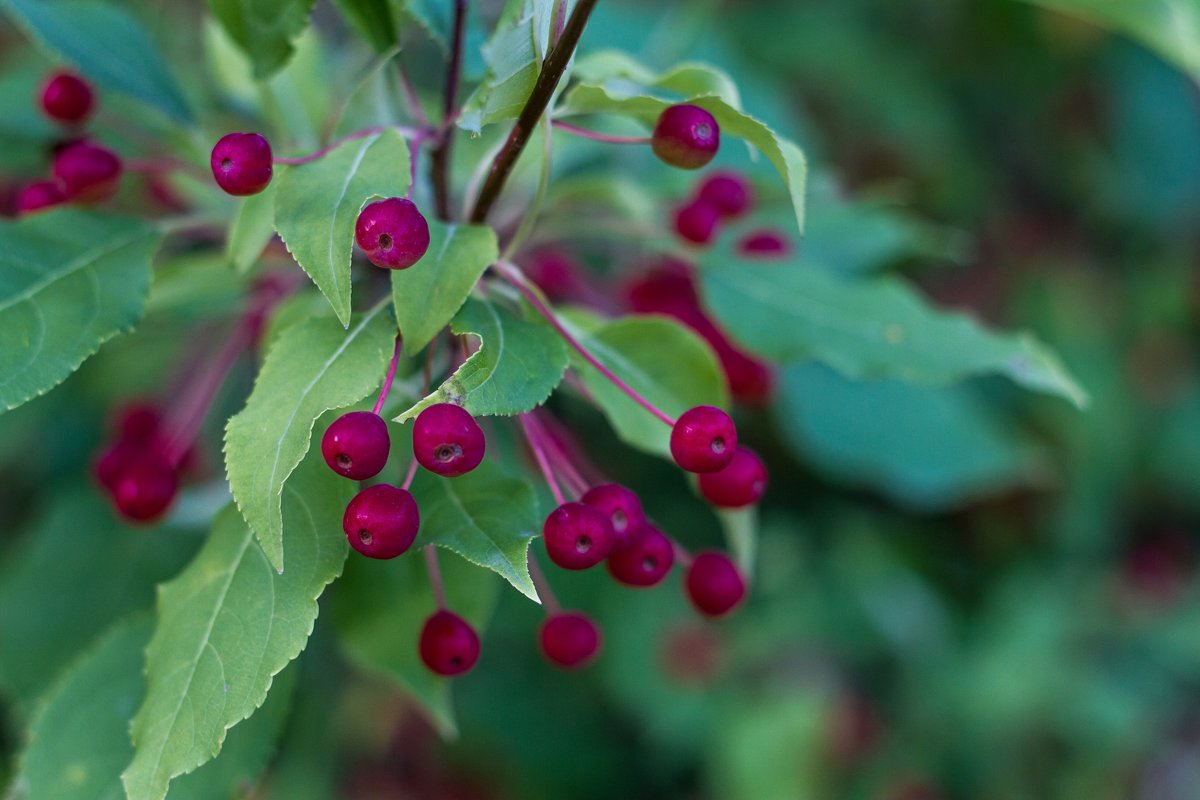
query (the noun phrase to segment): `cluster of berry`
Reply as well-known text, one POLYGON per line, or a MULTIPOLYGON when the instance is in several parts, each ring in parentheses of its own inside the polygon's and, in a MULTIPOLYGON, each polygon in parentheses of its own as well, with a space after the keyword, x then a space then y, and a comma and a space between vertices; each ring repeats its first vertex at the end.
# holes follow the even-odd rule
POLYGON ((140 403, 129 406, 118 413, 113 428, 115 438, 93 463, 93 475, 121 516, 135 522, 149 522, 159 518, 171 504, 178 491, 180 474, 193 457, 190 448, 180 454, 173 437, 169 433, 161 412, 156 406, 140 403))

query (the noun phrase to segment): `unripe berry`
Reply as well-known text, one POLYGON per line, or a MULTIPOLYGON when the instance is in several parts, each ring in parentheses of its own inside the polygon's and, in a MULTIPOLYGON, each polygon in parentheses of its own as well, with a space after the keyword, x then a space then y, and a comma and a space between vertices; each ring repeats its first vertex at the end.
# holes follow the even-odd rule
POLYGON ((419 526, 419 512, 415 500, 407 490, 386 484, 377 484, 360 491, 348 504, 343 517, 343 530, 351 546, 358 552, 371 558, 388 559, 398 556, 407 551, 416 537, 419 526))
POLYGON ((599 652, 602 642, 600 633, 594 622, 585 615, 577 612, 564 612, 548 617, 543 623, 539 632, 539 640, 542 651, 548 660, 558 666, 568 669, 575 669, 583 667, 590 663, 599 652))
POLYGON ((715 506, 733 508, 751 505, 758 502, 766 490, 768 478, 768 474, 765 466, 757 454, 745 447, 739 447, 728 465, 720 471, 702 474, 699 478, 699 489, 702 496, 715 506))
POLYGON ((565 569, 578 570, 587 569, 603 561, 612 550, 614 537, 613 529, 609 520, 603 513, 589 505, 577 502, 569 502, 561 505, 548 515, 543 525, 543 537, 548 555, 555 564, 565 569))
POLYGON ((259 134, 251 132, 235 132, 224 135, 214 146, 210 158, 210 167, 216 183, 229 195, 244 196, 260 193, 270 183, 273 173, 273 154, 268 140, 259 134))
POLYGON ((161 458, 151 455, 142 455, 124 468, 114 482, 112 493, 112 499, 119 513, 128 520, 143 523, 155 521, 165 513, 174 499, 178 489, 178 480, 174 469, 161 458))
POLYGON ((722 410, 713 406, 698 406, 687 410, 675 421, 670 438, 670 449, 675 462, 685 470, 696 473, 710 473, 723 469, 733 460, 738 441, 736 427, 730 417, 722 410))
POLYGON ((66 195, 56 182, 48 181, 37 181, 28 184, 21 189, 16 200, 16 208, 18 215, 22 215, 61 204, 67 200, 66 195))
POLYGON ((692 104, 678 104, 669 107, 662 112, 653 131, 651 142, 654 153, 665 163, 684 169, 697 169, 709 163, 715 155, 719 147, 719 128, 715 119, 708 111, 692 104))
POLYGON ((724 219, 733 219, 743 215, 751 209, 753 202, 751 191, 746 181, 733 172, 716 172, 706 178, 699 187, 697 197, 714 207, 724 219))
POLYGON ((413 431, 413 453, 419 464, 430 471, 446 477, 456 477, 475 469, 481 462, 485 453, 486 443, 483 432, 471 414, 461 407, 450 403, 442 403, 427 407, 416 418, 413 431))
POLYGON ((745 597, 746 585, 741 572, 729 557, 723 553, 715 551, 705 551, 695 555, 687 571, 685 585, 688 596, 694 606, 703 614, 714 617, 721 616, 732 610, 745 597))
POLYGON ((674 545, 660 530, 648 524, 640 529, 630 546, 612 551, 607 560, 607 566, 610 573, 615 579, 624 584, 639 587, 650 587, 659 583, 670 571, 674 563, 674 545))
POLYGON ((52 74, 43 86, 40 99, 43 112, 50 118, 58 122, 72 125, 81 123, 91 115, 94 105, 94 93, 89 83, 75 73, 60 71, 52 74))
POLYGON ((392 198, 373 202, 364 207, 357 219, 355 229, 355 240, 371 262, 377 266, 389 269, 406 269, 419 261, 427 251, 430 240, 428 223, 415 205, 408 198, 392 198))
POLYGON ((633 491, 618 484, 603 484, 591 488, 581 497, 581 501, 600 512, 609 519, 614 535, 613 548, 620 548, 632 543, 634 536, 647 521, 639 499, 633 491))
POLYGON ((447 610, 443 609, 436 612, 425 621, 419 640, 419 654, 426 667, 436 674, 448 677, 460 675, 470 670, 478 660, 480 653, 480 640, 473 628, 461 617, 447 610))
POLYGON ((377 414, 366 411, 356 411, 342 415, 330 425, 323 436, 321 446, 322 454, 327 464, 335 473, 354 480, 364 480, 376 476, 386 464, 390 450, 390 439, 385 421, 377 414))
POLYGON ((112 151, 86 141, 80 141, 69 145, 58 152, 54 159, 52 170, 54 177, 63 190, 68 199, 86 203, 98 202, 108 199, 116 192, 122 169, 121 161, 112 151))
POLYGON ((713 238, 720 222, 720 214, 715 206, 701 199, 696 199, 678 208, 675 213, 674 220, 674 227, 677 234, 686 241, 699 245, 707 245, 713 238))

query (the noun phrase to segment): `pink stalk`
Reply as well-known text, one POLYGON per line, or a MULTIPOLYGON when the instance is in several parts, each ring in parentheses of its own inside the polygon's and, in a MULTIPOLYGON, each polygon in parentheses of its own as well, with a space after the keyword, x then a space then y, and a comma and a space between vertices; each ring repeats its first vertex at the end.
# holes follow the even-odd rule
POLYGON ((398 333, 395 340, 394 350, 386 376, 379 396, 372 410, 372 413, 379 415, 394 381, 396 371, 398 362, 402 349, 402 336, 398 333))
POLYGON ((416 145, 426 136, 423 131, 401 126, 387 125, 380 125, 361 129, 345 135, 307 155, 295 157, 276 157, 272 160, 277 164, 292 165, 302 165, 319 159, 348 141, 352 141, 380 133, 390 128, 399 132, 404 138, 413 140, 416 145))
POLYGON ((567 133, 591 140, 614 144, 634 144, 638 145, 649 144, 652 140, 650 136, 625 136, 606 134, 582 128, 556 119, 551 122, 553 126, 567 133))
POLYGON ((538 437, 543 444, 552 463, 564 477, 567 484, 576 494, 581 495, 589 488, 588 484, 576 469, 567 454, 556 439, 547 428, 537 414, 532 413, 528 415, 538 437))
POLYGON ((445 610, 447 606, 445 597, 443 577, 438 563, 435 545, 428 545, 423 548, 428 573, 438 610, 445 610))
POLYGON ((521 414, 519 420, 531 450, 548 485, 559 506, 566 502, 562 492, 554 476, 536 431, 531 423, 528 414, 521 414))
POLYGON ((545 575, 534 556, 533 552, 529 551, 527 555, 529 572, 537 593, 545 608, 549 617, 560 613, 561 608, 553 592, 545 575))

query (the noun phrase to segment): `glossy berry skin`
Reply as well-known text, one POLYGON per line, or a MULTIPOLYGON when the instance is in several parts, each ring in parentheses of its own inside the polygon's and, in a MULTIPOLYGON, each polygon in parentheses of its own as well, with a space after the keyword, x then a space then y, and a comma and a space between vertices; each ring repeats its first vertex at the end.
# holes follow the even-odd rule
POLYGON ((651 142, 653 151, 658 158, 668 164, 683 169, 697 169, 708 164, 715 155, 719 147, 719 128, 715 118, 707 111, 692 104, 678 104, 669 107, 662 112, 652 133, 651 142))
POLYGON ((688 597, 695 608, 703 614, 713 617, 719 617, 729 612, 741 602, 746 593, 745 581, 739 569, 726 554, 715 551, 705 551, 695 555, 686 573, 685 586, 688 597))
POLYGON ((115 479, 111 490, 113 501, 118 511, 125 519, 140 523, 149 523, 161 517, 170 506, 178 491, 178 478, 173 468, 160 458, 152 456, 142 456, 125 467, 115 479))
POLYGON ((42 88, 40 100, 43 112, 52 120, 62 123, 72 125, 80 124, 90 116, 94 108, 94 93, 89 83, 79 76, 71 72, 61 71, 51 75, 42 88))
POLYGON ((386 484, 376 484, 360 491, 348 504, 343 517, 343 529, 349 543, 358 552, 369 557, 379 559, 389 559, 400 555, 408 550, 416 537, 419 526, 419 512, 415 500, 407 490, 386 484))
POLYGON ((717 172, 704 179, 697 192, 697 197, 715 208, 722 218, 733 219, 744 215, 751 209, 753 202, 751 191, 746 181, 734 173, 728 172, 717 172))
POLYGON ((550 662, 565 669, 576 669, 584 667, 592 661, 598 653, 602 644, 602 638, 596 624, 585 615, 577 612, 564 612, 548 617, 543 623, 539 632, 539 642, 543 653, 550 662))
POLYGON ((322 454, 330 469, 342 476, 355 480, 364 480, 376 476, 386 464, 390 450, 390 440, 386 423, 378 414, 366 411, 356 411, 342 415, 331 424, 323 436, 321 446, 322 454))
POLYGON ((723 469, 733 460, 738 441, 736 426, 727 413, 713 406, 698 406, 689 409, 679 416, 672 429, 670 440, 670 450, 675 461, 682 469, 696 473, 710 473, 723 469))
POLYGON ((404 198, 390 198, 369 203, 360 213, 356 221, 355 234, 356 241, 372 263, 382 268, 403 270, 417 263, 426 253, 430 241, 429 228, 426 220, 414 203, 404 198))
POLYGON ((602 513, 610 522, 614 536, 613 543, 614 548, 624 547, 632 542, 635 535, 646 522, 645 514, 639 499, 633 491, 618 484, 604 484, 592 487, 581 497, 581 502, 588 505, 602 513))
POLYGON ((612 550, 614 538, 613 529, 608 517, 594 507, 578 502, 569 502, 561 505, 548 515, 543 526, 543 536, 548 556, 557 565, 565 569, 574 570, 588 569, 604 560, 612 550))
POLYGON ((475 469, 482 461, 486 447, 486 441, 482 430, 471 414, 461 407, 453 404, 443 403, 433 405, 423 410, 415 420, 413 434, 413 453, 419 464, 428 470, 445 477, 456 477, 475 469))
POLYGON ((701 495, 712 504, 719 507, 732 508, 743 507, 757 503, 767 488, 768 474, 765 466, 757 454, 745 447, 739 447, 729 465, 719 471, 700 475, 699 488, 701 495))
POLYGON ((630 586, 641 587, 651 587, 662 581, 672 568, 675 556, 673 544, 663 533, 653 526, 647 524, 640 529, 632 544, 627 547, 613 550, 607 560, 607 566, 610 573, 617 581, 630 586))
POLYGON ((721 217, 716 207, 703 200, 695 200, 680 207, 676 210, 673 222, 676 233, 683 239, 696 245, 706 245, 711 242, 717 231, 721 217))
POLYGON ((109 198, 116 192, 122 169, 121 161, 112 151, 86 141, 81 141, 69 145, 58 152, 54 159, 52 170, 55 179, 68 199, 86 203, 100 202, 109 198))
POLYGON ((768 229, 750 232, 737 243, 737 251, 743 255, 761 258, 783 258, 791 253, 791 242, 781 233, 768 229))
POLYGON ((36 181, 28 184, 21 189, 16 200, 16 209, 19 216, 59 205, 67 200, 67 196, 56 182, 48 181, 36 181))
POLYGON ((470 670, 478 660, 480 653, 480 640, 473 628, 461 617, 445 609, 436 612, 425 621, 419 640, 419 654, 426 667, 436 674, 447 677, 460 675, 470 670))
POLYGON ((233 196, 246 196, 259 193, 270 183, 273 173, 273 154, 268 140, 259 134, 251 132, 235 132, 224 135, 214 146, 210 158, 210 167, 215 180, 222 190, 233 196))

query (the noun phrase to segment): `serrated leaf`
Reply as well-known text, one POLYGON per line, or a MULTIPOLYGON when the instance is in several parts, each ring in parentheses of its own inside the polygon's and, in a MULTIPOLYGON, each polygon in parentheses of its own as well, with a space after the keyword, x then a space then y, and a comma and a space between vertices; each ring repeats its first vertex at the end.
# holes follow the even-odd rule
POLYGON ((231 226, 226 249, 227 256, 239 272, 247 272, 256 263, 275 234, 275 193, 279 182, 273 181, 260 193, 247 197, 242 201, 231 226))
POLYGON ((340 529, 340 518, 354 486, 328 470, 319 456, 311 456, 296 471, 284 489, 284 539, 289 558, 289 569, 278 574, 233 505, 219 513, 203 549, 180 575, 160 588, 155 633, 146 651, 147 694, 130 727, 136 754, 121 777, 130 800, 162 800, 170 781, 212 759, 220 749, 227 730, 252 714, 263 702, 275 676, 303 650, 318 613, 317 597, 340 574, 348 547, 340 529))
POLYGON ((678 64, 661 73, 656 73, 625 53, 615 50, 604 50, 587 55, 576 62, 573 73, 580 83, 603 86, 616 96, 621 96, 623 87, 631 96, 641 95, 646 87, 681 96, 716 96, 732 108, 741 109, 740 95, 731 77, 723 70, 712 65, 698 62, 689 62, 678 64))
POLYGON ((39 44, 56 57, 71 62, 86 76, 100 86, 118 91, 142 101, 176 121, 191 124, 194 118, 186 100, 161 55, 135 18, 114 4, 92 0, 2 0, 16 22, 39 44))
POLYGON ((417 353, 439 333, 461 308, 481 275, 498 257, 498 247, 495 233, 487 226, 450 224, 429 220, 430 244, 425 256, 412 267, 392 272, 392 288, 396 319, 404 342, 404 352, 409 355, 417 353))
POLYGON ((449 480, 420 469, 411 487, 421 512, 420 542, 434 544, 453 551, 475 564, 495 571, 528 597, 538 602, 537 594, 528 572, 527 555, 529 543, 541 530, 535 494, 527 481, 510 476, 486 459, 482 464, 470 473, 449 480))
POLYGON ((343 325, 349 325, 351 305, 351 265, 355 222, 360 211, 374 197, 403 196, 410 183, 410 163, 407 143, 396 130, 387 130, 346 142, 316 161, 288 168, 278 180, 275 203, 275 225, 288 249, 329 300, 343 325))
POLYGON ((15 222, 0 221, 0 409, 8 410, 56 386, 112 336, 130 329, 141 318, 150 280, 150 262, 162 239, 156 229, 137 220, 68 209, 33 214, 15 222))
POLYGON ((482 343, 480 350, 473 354, 434 392, 395 418, 402 423, 414 417, 431 404, 449 402, 462 406, 474 416, 513 415, 528 411, 543 403, 560 382, 568 364, 568 357, 564 341, 547 325, 525 321, 504 308, 488 302, 470 299, 450 324, 453 334, 475 334, 482 343))
POLYGON ((307 318, 283 330, 273 342, 244 409, 228 421, 225 437, 226 472, 234 499, 275 569, 284 570, 283 529, 281 498, 286 480, 308 451, 313 425, 321 413, 356 403, 381 383, 393 348, 395 332, 383 303, 364 315, 347 333, 329 318, 307 318))
POLYGON ((253 63, 254 77, 261 80, 272 75, 285 65, 294 52, 293 42, 309 26, 309 17, 316 0, 207 0, 213 14, 253 63))

